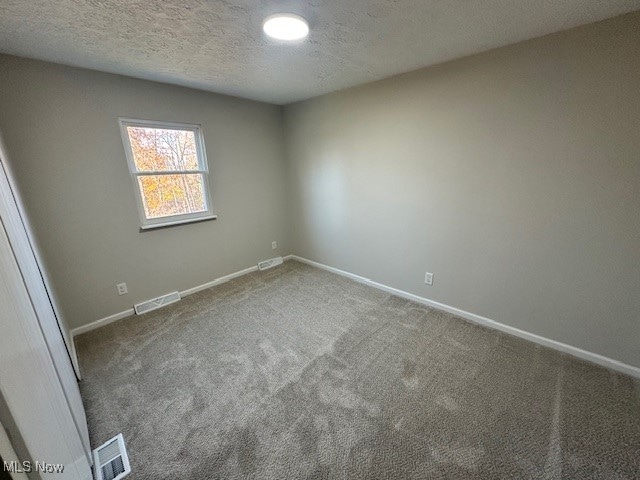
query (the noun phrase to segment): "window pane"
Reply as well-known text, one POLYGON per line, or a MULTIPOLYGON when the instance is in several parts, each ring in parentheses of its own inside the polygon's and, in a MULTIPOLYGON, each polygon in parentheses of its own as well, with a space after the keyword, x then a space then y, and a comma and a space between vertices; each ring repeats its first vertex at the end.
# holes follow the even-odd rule
POLYGON ((177 174, 175 175, 147 175, 138 177, 146 218, 151 219, 175 215, 198 213, 206 211, 206 203, 204 189, 204 174, 177 174))
POLYGON ((168 171, 199 170, 195 136, 195 132, 190 130, 180 130, 144 127, 127 126, 127 132, 130 142, 135 166, 138 171, 168 171))

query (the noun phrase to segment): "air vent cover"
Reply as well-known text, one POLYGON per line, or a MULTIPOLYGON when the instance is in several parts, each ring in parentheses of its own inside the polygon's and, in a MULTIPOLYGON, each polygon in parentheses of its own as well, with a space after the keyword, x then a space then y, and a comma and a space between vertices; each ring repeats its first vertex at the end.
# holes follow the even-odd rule
POLYGON ((258 263, 258 266, 259 270, 265 270, 281 264, 283 263, 283 258, 281 257, 278 257, 267 260, 258 263))
POLYGON ((135 312, 139 315, 159 308, 169 304, 174 303, 181 300, 180 294, 176 291, 144 302, 134 305, 135 312))
POLYGON ((94 466, 97 480, 119 480, 127 476, 131 471, 128 457, 122 433, 117 435, 93 451, 94 461, 94 466))

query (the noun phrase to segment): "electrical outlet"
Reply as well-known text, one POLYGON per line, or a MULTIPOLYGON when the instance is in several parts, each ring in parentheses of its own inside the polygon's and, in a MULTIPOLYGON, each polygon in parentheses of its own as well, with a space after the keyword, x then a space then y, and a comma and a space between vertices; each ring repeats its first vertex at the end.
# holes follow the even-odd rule
POLYGON ((120 283, 116 285, 117 291, 120 296, 124 295, 128 293, 127 284, 125 283, 120 283))
POLYGON ((277 243, 278 242, 274 241, 272 243, 272 250, 275 250, 277 247, 277 243))
POLYGON ((433 284, 433 273, 427 272, 425 274, 425 279, 424 281, 426 285, 432 286, 433 284))

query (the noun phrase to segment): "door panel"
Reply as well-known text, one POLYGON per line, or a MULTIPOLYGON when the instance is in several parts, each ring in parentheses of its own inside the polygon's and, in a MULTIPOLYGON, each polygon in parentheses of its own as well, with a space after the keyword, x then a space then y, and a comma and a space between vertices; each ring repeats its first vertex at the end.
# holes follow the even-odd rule
POLYGON ((91 452, 85 412, 71 361, 70 355, 64 340, 63 333, 65 329, 60 327, 40 268, 35 256, 35 250, 17 206, 16 199, 8 180, 3 162, 0 173, 0 216, 3 220, 10 243, 29 294, 56 369, 57 375, 62 385, 76 423, 79 434, 82 438, 88 461, 91 461, 91 452))
MULTIPOLYGON (((0 331, 0 390, 12 419, 32 459, 53 464, 62 464, 64 468, 64 477, 73 480, 90 480, 91 470, 73 417, 41 328, 5 230, 4 223, 0 221, 0 331)), ((43 479, 61 478, 59 474, 40 473, 43 479)))
POLYGON ((22 209, 15 187, 12 183, 3 146, 0 138, 0 215, 9 244, 28 294, 55 370, 55 374, 61 386, 71 412, 78 436, 81 440, 87 462, 92 463, 91 449, 85 413, 69 348, 70 344, 60 317, 55 306, 55 300, 47 286, 45 273, 38 259, 38 253, 29 231, 29 227, 22 209))

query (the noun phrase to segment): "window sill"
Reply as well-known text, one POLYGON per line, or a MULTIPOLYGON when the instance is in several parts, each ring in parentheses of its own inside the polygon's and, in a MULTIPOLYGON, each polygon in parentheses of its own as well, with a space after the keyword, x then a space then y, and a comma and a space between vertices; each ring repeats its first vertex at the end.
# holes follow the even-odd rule
POLYGON ((209 216, 187 219, 170 221, 148 225, 144 225, 140 227, 140 232, 152 230, 193 223, 215 220, 218 218, 217 215, 209 215, 209 216))

